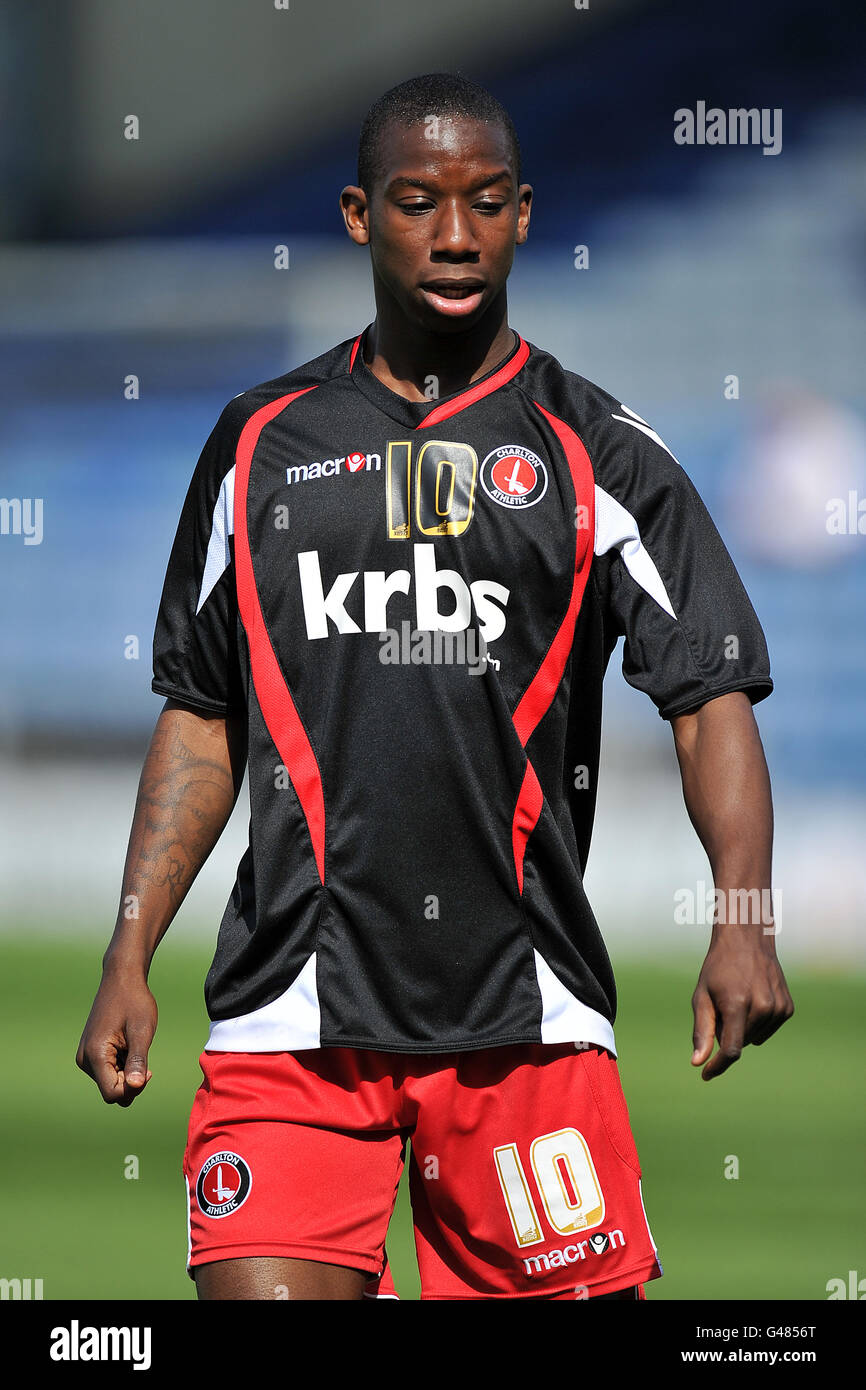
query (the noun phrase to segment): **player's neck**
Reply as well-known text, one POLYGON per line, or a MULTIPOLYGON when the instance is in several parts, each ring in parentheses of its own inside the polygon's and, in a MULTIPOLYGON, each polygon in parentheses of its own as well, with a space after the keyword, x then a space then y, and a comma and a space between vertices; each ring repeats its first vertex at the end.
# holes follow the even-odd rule
POLYGON ((449 334, 432 334, 408 322, 403 315, 392 314, 386 306, 379 305, 376 318, 367 333, 364 345, 364 361, 376 377, 392 390, 410 400, 419 401, 448 396, 469 387, 471 383, 494 369, 513 349, 517 340, 514 332, 507 324, 507 308, 503 292, 501 309, 497 301, 479 323, 464 332, 449 334))

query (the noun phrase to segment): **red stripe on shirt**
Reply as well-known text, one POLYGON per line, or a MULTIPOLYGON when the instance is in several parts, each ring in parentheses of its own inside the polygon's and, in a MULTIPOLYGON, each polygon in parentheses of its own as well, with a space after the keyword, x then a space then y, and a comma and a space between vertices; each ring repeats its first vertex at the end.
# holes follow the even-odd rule
POLYGON ((272 419, 314 385, 279 398, 255 412, 244 426, 237 444, 234 500, 235 560, 239 611, 248 640, 252 678, 257 698, 270 734, 290 777, 306 819, 320 880, 324 881, 325 816, 322 781, 318 763, 278 662, 265 624, 255 580, 247 527, 247 507, 248 485, 253 455, 262 431, 272 419))
POLYGON ((510 361, 492 376, 470 387, 466 391, 434 408, 416 428, 421 429, 440 422, 463 410, 485 396, 498 389, 517 374, 521 370, 529 355, 530 347, 518 334, 519 347, 510 361))
MULTIPOLYGON (((561 681, 572 646, 577 617, 585 590, 594 551, 595 514, 594 499, 594 475, 588 454, 578 435, 564 422, 535 401, 535 405, 555 432, 564 450, 572 479, 577 507, 585 507, 586 514, 575 512, 575 558, 571 594, 565 615, 536 673, 518 704, 512 716, 516 731, 524 747, 552 702, 561 681)), ((527 767, 517 800, 512 823, 512 841, 519 889, 523 892, 523 863, 527 843, 541 813, 544 796, 531 763, 527 759, 527 767)))
POLYGON ((523 865, 527 841, 536 825, 541 812, 543 801, 543 793, 532 763, 527 759, 526 768, 514 812, 512 826, 512 847, 519 890, 522 895, 524 882, 523 865))
MULTIPOLYGON (((519 372, 525 363, 530 353, 529 345, 517 334, 519 345, 512 359, 490 378, 471 386, 454 398, 434 408, 415 428, 420 429, 439 423, 464 409, 502 386, 519 372)), ((349 372, 352 371, 364 330, 354 340, 350 353, 349 372)))

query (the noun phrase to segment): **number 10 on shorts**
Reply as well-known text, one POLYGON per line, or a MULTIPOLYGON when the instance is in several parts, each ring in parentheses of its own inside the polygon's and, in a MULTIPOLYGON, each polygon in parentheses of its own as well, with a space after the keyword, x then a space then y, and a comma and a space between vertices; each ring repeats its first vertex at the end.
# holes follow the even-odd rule
MULTIPOLYGON (((603 1221, 605 1209, 604 1198, 588 1146, 582 1134, 574 1128, 566 1128, 534 1139, 530 1146, 530 1163, 548 1222, 556 1234, 565 1235, 596 1226, 603 1221)), ((510 1143, 493 1149, 493 1156, 509 1217, 518 1246, 522 1247, 543 1241, 545 1237, 516 1143, 510 1143)))

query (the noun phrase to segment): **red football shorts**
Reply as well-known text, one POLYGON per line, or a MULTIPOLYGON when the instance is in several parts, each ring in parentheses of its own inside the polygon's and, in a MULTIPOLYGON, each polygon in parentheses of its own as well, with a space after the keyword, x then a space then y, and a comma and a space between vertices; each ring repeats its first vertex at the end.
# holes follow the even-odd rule
POLYGON ((662 1274, 642 1203, 639 1163, 615 1058, 601 1047, 576 1050, 574 1044, 531 1044, 449 1054, 406 1054, 347 1048, 261 1053, 204 1052, 199 1059, 204 1078, 193 1103, 184 1167, 189 1200, 189 1266, 260 1255, 316 1260, 369 1272, 368 1296, 396 1297, 385 1257, 385 1240, 404 1161, 407 1140, 411 1140, 410 1187, 422 1299, 587 1298, 628 1289, 662 1274))

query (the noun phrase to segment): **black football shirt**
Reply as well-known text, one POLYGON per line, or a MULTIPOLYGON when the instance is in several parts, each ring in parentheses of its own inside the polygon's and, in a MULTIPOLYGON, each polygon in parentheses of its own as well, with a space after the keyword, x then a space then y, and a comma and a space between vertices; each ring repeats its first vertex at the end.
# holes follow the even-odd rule
POLYGON ((452 396, 412 403, 386 387, 363 362, 363 332, 288 374, 240 394, 226 406, 194 470, 167 570, 154 639, 154 691, 215 713, 246 712, 249 740, 250 836, 223 919, 205 989, 212 1051, 267 1051, 339 1046, 433 1053, 528 1042, 589 1042, 614 1050, 615 988, 610 961, 583 886, 596 797, 603 677, 616 640, 624 636, 623 673, 668 718, 735 689, 758 701, 772 691, 765 637, 729 554, 686 472, 648 423, 631 409, 520 337, 497 368, 452 396))

